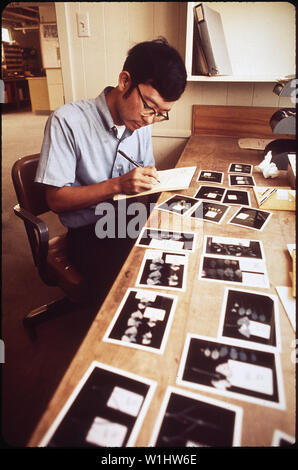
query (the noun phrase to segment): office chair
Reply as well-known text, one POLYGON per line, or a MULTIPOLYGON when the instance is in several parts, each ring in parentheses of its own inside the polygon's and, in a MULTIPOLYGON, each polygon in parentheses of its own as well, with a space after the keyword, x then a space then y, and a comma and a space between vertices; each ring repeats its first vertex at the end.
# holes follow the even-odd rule
POLYGON ((27 234, 33 257, 34 263, 38 270, 39 275, 43 282, 49 286, 57 286, 61 288, 66 297, 35 309, 25 316, 23 321, 25 326, 31 326, 38 321, 50 318, 51 316, 72 311, 81 305, 87 303, 87 287, 84 278, 70 262, 67 257, 66 240, 66 233, 51 239, 49 237, 49 229, 46 223, 37 216, 50 211, 46 201, 45 192, 42 185, 34 182, 35 175, 39 159, 39 154, 33 155, 25 156, 17 160, 12 167, 12 179, 17 197, 18 203, 14 208, 14 213, 23 220, 27 234))

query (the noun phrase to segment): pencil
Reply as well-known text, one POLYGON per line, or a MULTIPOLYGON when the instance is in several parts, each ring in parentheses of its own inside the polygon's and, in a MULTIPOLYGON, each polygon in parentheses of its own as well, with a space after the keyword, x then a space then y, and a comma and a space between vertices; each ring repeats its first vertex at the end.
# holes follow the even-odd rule
MULTIPOLYGON (((118 149, 118 152, 126 159, 135 166, 138 167, 142 167, 142 165, 141 165, 134 160, 123 152, 122 150, 118 149)), ((160 182, 157 178, 158 183, 160 183, 160 182)))

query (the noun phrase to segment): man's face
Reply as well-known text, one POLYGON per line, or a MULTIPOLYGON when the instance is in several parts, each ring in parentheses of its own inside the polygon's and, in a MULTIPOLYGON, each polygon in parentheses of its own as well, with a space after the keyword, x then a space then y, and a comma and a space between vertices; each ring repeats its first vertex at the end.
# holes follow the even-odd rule
POLYGON ((146 108, 146 105, 158 113, 165 114, 170 111, 174 103, 165 101, 155 89, 149 84, 138 84, 139 92, 136 86, 131 92, 128 97, 124 96, 131 84, 130 78, 124 76, 123 80, 119 85, 120 92, 116 104, 118 116, 123 125, 124 125, 132 131, 141 127, 154 123, 155 121, 154 115, 150 116, 143 116, 142 114, 146 108))

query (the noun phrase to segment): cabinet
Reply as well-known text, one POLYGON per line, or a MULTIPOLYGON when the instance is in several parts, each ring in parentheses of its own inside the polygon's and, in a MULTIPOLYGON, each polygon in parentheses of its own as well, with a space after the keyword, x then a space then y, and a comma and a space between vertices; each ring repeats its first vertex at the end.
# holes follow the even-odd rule
POLYGON ((296 29, 295 22, 295 6, 289 2, 203 2, 208 6, 220 13, 223 26, 229 55, 234 75, 226 76, 206 76, 192 75, 193 47, 194 20, 193 7, 201 2, 187 2, 186 52, 185 57, 188 81, 265 82, 273 82, 289 75, 295 76, 295 47, 296 42, 295 33, 296 29))
POLYGON ((61 69, 54 68, 52 69, 48 68, 46 71, 48 90, 50 110, 54 110, 64 104, 64 98, 63 83, 61 69))
POLYGON ((47 82, 47 77, 28 77, 27 79, 29 87, 30 92, 31 106, 32 112, 49 112, 50 109, 47 82))

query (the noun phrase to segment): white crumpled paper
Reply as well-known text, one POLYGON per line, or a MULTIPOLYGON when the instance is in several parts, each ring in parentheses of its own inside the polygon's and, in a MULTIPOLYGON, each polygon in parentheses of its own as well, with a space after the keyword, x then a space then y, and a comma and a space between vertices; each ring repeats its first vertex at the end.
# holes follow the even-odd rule
POLYGON ((271 150, 266 154, 265 158, 259 165, 255 166, 255 170, 263 173, 264 178, 270 178, 268 177, 274 178, 278 176, 279 172, 277 167, 275 163, 271 162, 272 154, 271 150))

